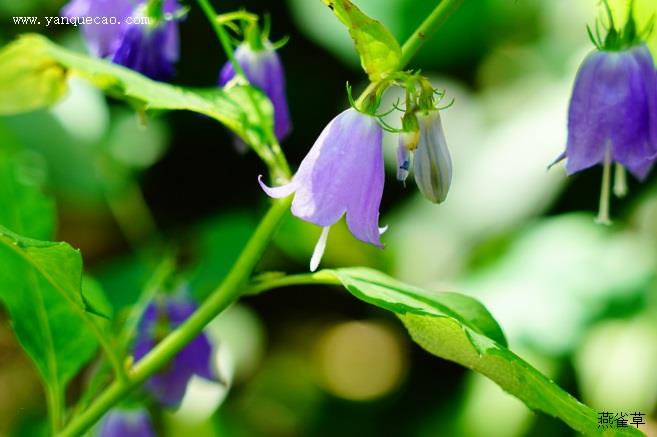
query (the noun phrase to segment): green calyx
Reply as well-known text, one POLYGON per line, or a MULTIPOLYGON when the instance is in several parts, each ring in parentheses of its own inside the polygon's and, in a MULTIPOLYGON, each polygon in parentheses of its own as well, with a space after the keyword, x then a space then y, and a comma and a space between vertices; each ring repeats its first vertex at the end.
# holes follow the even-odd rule
POLYGON ((162 21, 164 18, 163 5, 163 0, 149 0, 146 4, 144 12, 146 16, 150 18, 156 22, 162 21))
POLYGON ((445 109, 454 102, 442 107, 438 106, 444 96, 444 91, 436 90, 428 79, 418 72, 410 71, 399 71, 391 74, 379 81, 371 83, 357 100, 353 99, 350 86, 347 82, 347 94, 352 107, 365 114, 378 118, 384 130, 393 133, 406 133, 419 131, 416 116, 418 112, 427 112, 445 109), (404 105, 400 104, 399 98, 388 111, 379 111, 383 95, 389 88, 394 86, 402 88, 405 92, 404 105), (402 128, 391 127, 383 118, 396 110, 405 114, 401 117, 402 128))
POLYGON ((231 38, 234 45, 237 46, 243 41, 247 43, 250 49, 255 52, 266 50, 277 50, 282 47, 288 42, 289 38, 285 37, 273 43, 269 40, 271 28, 271 21, 269 16, 265 14, 261 25, 259 16, 244 10, 217 15, 217 21, 232 32, 231 38))
POLYGON ((618 28, 615 22, 611 8, 607 0, 603 0, 603 4, 605 8, 608 22, 607 26, 601 25, 601 21, 597 19, 594 31, 591 27, 587 26, 587 30, 590 38, 593 43, 599 50, 610 51, 619 51, 627 49, 639 44, 652 32, 652 23, 642 30, 638 30, 634 16, 634 0, 630 0, 628 10, 628 17, 624 26, 618 28), (601 26, 603 31, 608 32, 604 38, 601 33, 601 26))
POLYGON ((163 0, 148 0, 143 9, 143 15, 150 18, 150 26, 157 26, 164 22, 168 21, 179 20, 185 17, 188 13, 190 9, 189 7, 182 7, 171 13, 164 13, 164 4, 163 0))

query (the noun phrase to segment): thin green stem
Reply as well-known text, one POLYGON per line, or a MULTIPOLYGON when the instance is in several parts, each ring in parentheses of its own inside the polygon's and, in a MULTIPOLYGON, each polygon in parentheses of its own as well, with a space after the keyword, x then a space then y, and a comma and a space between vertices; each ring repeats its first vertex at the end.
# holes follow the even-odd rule
MULTIPOLYGON (((402 47, 402 54, 396 71, 404 70, 413 57, 415 56, 422 47, 447 20, 462 4, 464 0, 442 0, 434 9, 432 12, 421 24, 406 41, 402 47)), ((356 101, 357 108, 362 107, 363 102, 371 93, 375 92, 379 82, 373 82, 364 90, 356 101)))
POLYGON ((105 335, 95 319, 90 319, 90 325, 95 334, 106 357, 113 369, 118 381, 126 381, 127 379, 126 373, 121 361, 121 357, 117 354, 116 349, 111 340, 107 337, 105 335))
POLYGON ((315 273, 291 275, 278 277, 267 281, 253 283, 241 294, 246 295, 257 295, 269 290, 283 287, 299 285, 341 285, 341 282, 332 274, 320 271, 315 273))
POLYGON ((128 375, 126 382, 116 381, 111 384, 84 413, 73 420, 58 436, 64 437, 80 436, 126 395, 137 387, 161 368, 201 332, 205 326, 239 297, 240 293, 273 236, 279 224, 289 209, 291 199, 287 198, 275 202, 263 219, 228 275, 222 283, 189 319, 158 344, 154 349, 135 365, 128 375))
MULTIPOLYGON (((249 82, 242 67, 235 56, 230 37, 227 32, 217 13, 208 0, 197 0, 211 24, 220 42, 224 51, 232 65, 236 75, 240 77, 244 82, 249 82)), ((268 149, 264 149, 269 153, 265 153, 254 146, 255 150, 261 158, 268 166, 271 172, 276 178, 287 179, 291 176, 289 165, 273 132, 270 132, 269 145, 268 149)), ((259 119, 268 122, 250 89, 247 94, 256 113, 259 119)))
POLYGON ((50 426, 52 435, 55 435, 60 429, 62 424, 63 408, 64 403, 62 397, 58 388, 45 384, 46 398, 48 406, 50 426))
POLYGON ((235 56, 230 38, 223 25, 218 19, 218 15, 208 0, 196 0, 204 12, 211 24, 222 46, 222 47, 233 67, 236 75, 240 76, 246 80, 246 77, 242 68, 235 56))
POLYGON ((420 49, 447 20, 462 4, 464 0, 442 0, 435 8, 432 12, 407 40, 402 47, 402 55, 400 61, 399 70, 404 69, 410 61, 417 53, 420 49))

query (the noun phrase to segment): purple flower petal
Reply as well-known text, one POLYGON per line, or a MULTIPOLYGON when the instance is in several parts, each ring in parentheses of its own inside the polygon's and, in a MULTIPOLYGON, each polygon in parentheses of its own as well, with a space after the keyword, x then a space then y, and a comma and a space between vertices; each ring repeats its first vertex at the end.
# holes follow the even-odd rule
POLYGON ((76 17, 116 17, 117 24, 86 24, 81 26, 83 34, 91 52, 100 57, 105 57, 113 55, 121 43, 122 36, 126 28, 126 20, 135 10, 137 6, 143 4, 143 0, 72 0, 62 8, 61 15, 71 18, 76 17))
MULTIPOLYGON (((144 386, 149 393, 159 402, 166 406, 176 408, 183 399, 190 378, 194 375, 210 380, 218 380, 214 369, 212 347, 205 333, 201 333, 181 350, 171 362, 147 381, 144 386)), ((186 321, 194 312, 196 308, 193 302, 182 296, 168 297, 163 301, 156 301, 149 305, 144 313, 138 329, 138 333, 133 350, 135 361, 138 361, 154 348, 166 335, 186 321)))
POLYGON ((577 76, 569 111, 569 133, 566 155, 567 160, 566 169, 571 174, 603 162, 606 150, 611 147, 613 160, 623 165, 641 180, 646 176, 652 165, 657 148, 655 137, 657 117, 657 77, 650 52, 644 44, 628 50, 616 52, 595 51, 586 58, 577 76))
POLYGON ((105 415, 100 425, 98 436, 101 437, 156 437, 151 420, 145 409, 124 410, 118 409, 113 409, 105 415))
MULTIPOLYGON (((266 94, 273 104, 275 123, 275 134, 279 140, 284 139, 291 130, 291 121, 286 96, 285 75, 283 65, 278 55, 269 42, 265 42, 263 50, 255 51, 245 42, 236 49, 235 56, 250 83, 259 88, 266 94)), ((224 86, 236 75, 231 63, 227 62, 220 72, 219 85, 224 86)))
POLYGON ((297 185, 294 181, 282 186, 276 187, 268 187, 262 180, 261 174, 258 178, 258 181, 261 187, 265 192, 268 195, 273 198, 282 198, 287 197, 295 192, 297 188, 297 185))
POLYGON ((174 22, 167 22, 154 26, 135 24, 127 27, 120 44, 113 56, 112 61, 141 73, 155 80, 168 80, 174 75, 174 65, 179 57, 179 46, 178 25, 174 22))
POLYGON ((334 118, 323 131, 301 164, 291 183, 283 187, 273 188, 264 187, 272 197, 282 197, 293 192, 292 213, 299 218, 322 227, 333 226, 346 212, 348 225, 353 235, 360 240, 381 247, 378 223, 379 210, 384 184, 384 174, 382 148, 382 130, 376 119, 349 108, 334 118))

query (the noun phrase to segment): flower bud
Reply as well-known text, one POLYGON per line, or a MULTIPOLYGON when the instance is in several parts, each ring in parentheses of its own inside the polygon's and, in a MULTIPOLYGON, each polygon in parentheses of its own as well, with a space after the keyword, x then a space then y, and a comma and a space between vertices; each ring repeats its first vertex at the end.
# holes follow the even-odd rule
MULTIPOLYGON (((263 91, 271 101, 274 108, 274 130, 279 141, 283 140, 292 130, 291 118, 286 97, 286 84, 283 64, 276 50, 268 40, 264 40, 259 48, 255 49, 247 42, 240 43, 235 52, 235 57, 249 82, 263 91)), ((227 62, 220 71, 219 86, 226 86, 236 75, 232 62, 227 62)))
POLYGON ((259 179, 260 185, 269 196, 275 198, 283 198, 294 194, 291 210, 296 217, 324 228, 311 261, 311 270, 317 268, 328 237, 328 229, 345 215, 348 228, 355 237, 364 242, 383 248, 380 238, 379 213, 385 178, 382 145, 383 131, 376 118, 350 108, 335 117, 326 127, 301 163, 297 172, 290 183, 276 187, 268 187, 259 179))
POLYGON ((443 130, 439 110, 433 110, 426 112, 419 112, 417 116, 420 128, 420 140, 414 156, 414 173, 416 182, 420 191, 426 198, 435 203, 442 203, 445 199, 450 187, 452 175, 452 165, 443 130))

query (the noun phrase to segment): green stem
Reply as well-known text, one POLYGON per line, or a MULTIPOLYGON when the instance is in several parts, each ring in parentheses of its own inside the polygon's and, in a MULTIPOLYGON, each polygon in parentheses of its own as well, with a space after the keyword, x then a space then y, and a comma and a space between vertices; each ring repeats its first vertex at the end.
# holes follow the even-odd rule
POLYGON ((115 346, 109 338, 107 338, 98 325, 95 319, 91 319, 90 324, 108 361, 111 365, 118 381, 122 382, 126 381, 127 378, 125 370, 122 364, 120 356, 117 354, 115 346))
POLYGON ((407 40, 402 47, 402 54, 398 70, 404 69, 410 61, 417 53, 420 49, 433 35, 461 5, 464 0, 442 0, 435 8, 432 12, 407 40))
POLYGON ((222 46, 222 47, 233 67, 236 75, 240 76, 246 80, 245 74, 241 66, 235 57, 232 45, 228 34, 224 28, 222 23, 219 22, 218 15, 208 0, 197 0, 200 6, 204 12, 211 24, 222 46))
POLYGON ((62 437, 80 436, 126 395, 136 388, 161 368, 202 331, 205 326, 239 297, 240 293, 266 248, 279 224, 289 209, 291 198, 275 201, 263 219, 228 275, 223 282, 189 319, 158 344, 155 348, 134 366, 124 382, 114 381, 83 414, 74 419, 58 436, 62 437))
MULTIPOLYGON (((221 44, 223 49, 232 65, 236 75, 246 82, 249 82, 241 66, 235 56, 230 38, 223 25, 218 18, 218 15, 208 0, 197 0, 211 24, 221 44)), ((252 147, 260 157, 268 166, 271 174, 277 179, 289 179, 291 175, 290 168, 277 140, 271 131, 270 133, 269 144, 269 148, 262 150, 258 147, 252 147)), ((265 117, 260 108, 256 100, 250 90, 247 94, 256 113, 259 119, 265 121, 265 117)))
MULTIPOLYGON (((447 20, 462 4, 464 0, 442 0, 434 9, 432 12, 421 24, 406 41, 402 47, 402 53, 399 64, 396 70, 399 71, 404 70, 413 57, 415 56, 422 47, 447 20)), ((372 82, 368 86, 359 97, 356 102, 357 107, 360 108, 367 97, 376 90, 379 82, 372 82)))
POLYGON ((284 287, 296 285, 341 285, 342 283, 333 274, 321 271, 308 274, 301 274, 278 277, 267 281, 254 283, 241 294, 243 295, 257 295, 269 290, 284 287))
POLYGON ((59 389, 46 384, 45 383, 46 399, 48 405, 50 425, 52 435, 55 435, 61 427, 62 422, 63 408, 64 403, 59 389))

